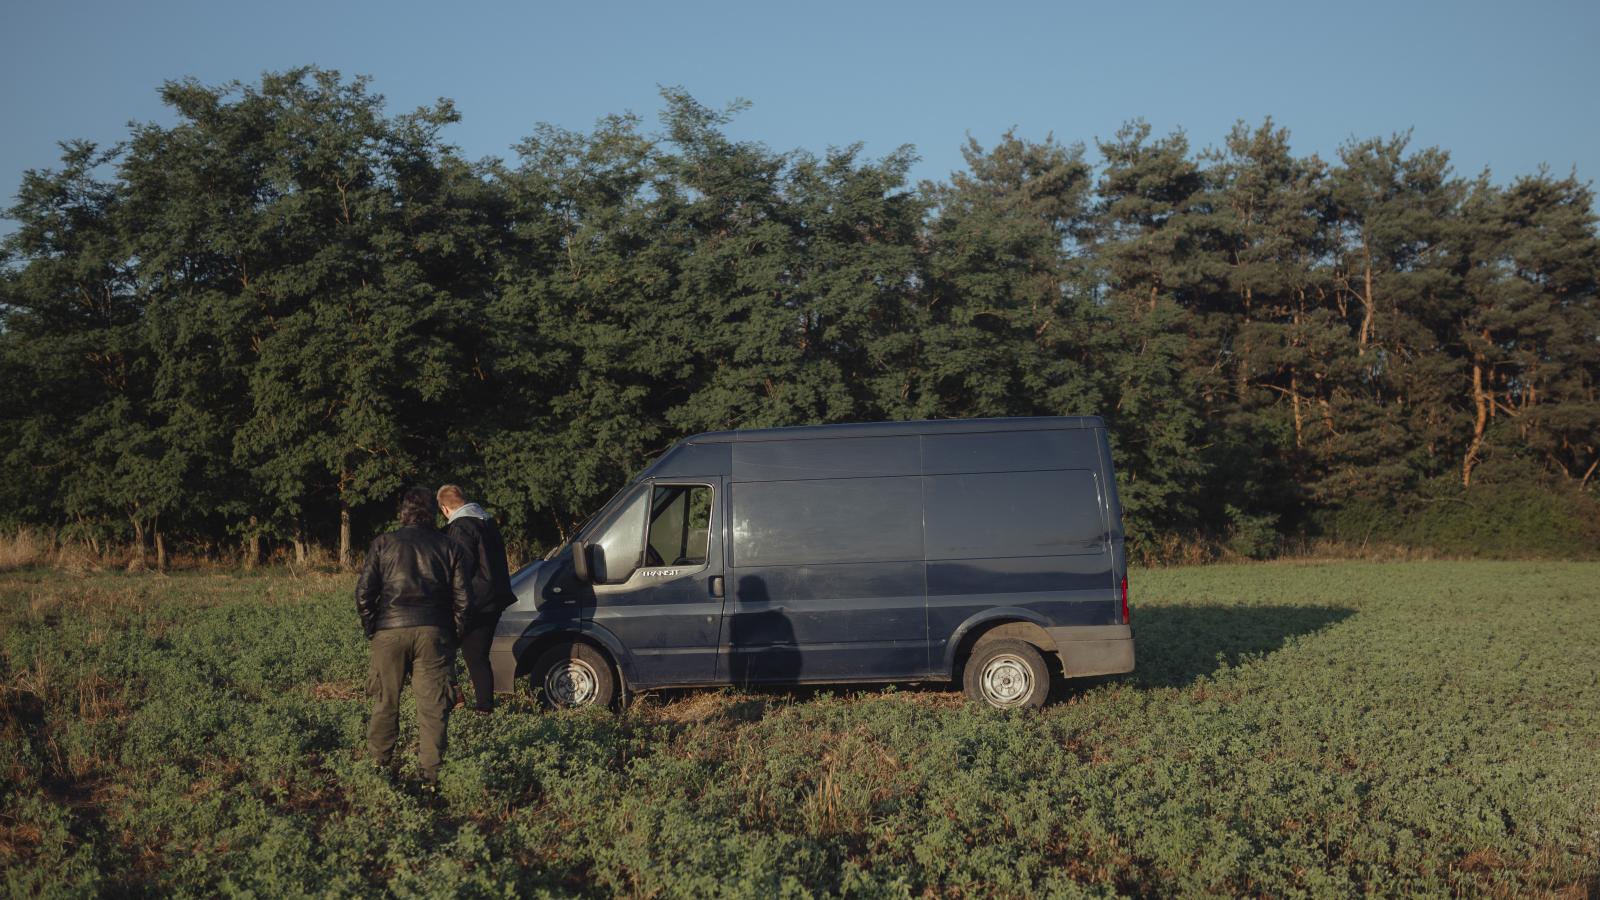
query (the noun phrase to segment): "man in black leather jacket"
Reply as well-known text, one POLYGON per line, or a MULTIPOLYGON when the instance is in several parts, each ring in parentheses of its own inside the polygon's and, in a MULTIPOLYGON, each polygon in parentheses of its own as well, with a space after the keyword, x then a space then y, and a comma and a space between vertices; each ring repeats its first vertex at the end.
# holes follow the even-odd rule
POLYGON ((494 521, 479 504, 467 502, 461 487, 446 483, 436 494, 440 511, 447 519, 445 534, 460 546, 472 569, 473 605, 469 610, 460 645, 474 689, 474 712, 489 713, 493 705, 493 674, 489 659, 490 647, 501 613, 516 600, 510 584, 509 570, 503 538, 494 521))
POLYGON ((457 545, 434 528, 433 494, 425 487, 407 488, 400 502, 401 528, 373 540, 355 590, 357 609, 370 643, 368 690, 374 704, 367 734, 372 761, 387 769, 398 735, 398 705, 406 674, 410 672, 419 726, 419 760, 425 788, 435 784, 446 743, 446 721, 450 704, 446 667, 464 627, 471 600, 470 565, 457 545))

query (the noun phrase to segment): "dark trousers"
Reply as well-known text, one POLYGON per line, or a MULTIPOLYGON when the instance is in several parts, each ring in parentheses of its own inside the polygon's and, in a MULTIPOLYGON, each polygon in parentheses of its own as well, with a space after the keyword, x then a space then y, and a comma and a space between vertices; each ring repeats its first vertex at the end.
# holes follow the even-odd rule
POLYGON ((373 704, 368 731, 369 756, 380 765, 389 765, 398 736, 398 706, 406 675, 410 675, 416 704, 419 733, 419 764, 425 779, 436 778, 446 746, 446 723, 449 706, 449 692, 446 668, 452 652, 452 639, 447 629, 436 627, 406 627, 379 630, 370 641, 368 691, 373 704))
MULTIPOLYGON (((493 613, 486 616, 473 616, 466 624, 467 630, 460 643, 460 649, 473 685, 473 707, 480 710, 493 709, 493 674, 489 659, 490 646, 499 620, 499 613, 493 613)), ((451 672, 453 679, 455 670, 452 659, 451 672)))

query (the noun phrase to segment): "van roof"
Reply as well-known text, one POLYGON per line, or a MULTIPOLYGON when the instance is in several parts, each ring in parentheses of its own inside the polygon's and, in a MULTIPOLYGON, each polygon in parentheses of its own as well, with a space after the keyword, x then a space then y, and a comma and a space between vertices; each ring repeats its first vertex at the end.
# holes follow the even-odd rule
POLYGON ((997 432, 1105 428, 1100 416, 1054 416, 1050 417, 1021 417, 853 423, 721 431, 696 434, 684 439, 681 444, 696 444, 880 436, 997 432))

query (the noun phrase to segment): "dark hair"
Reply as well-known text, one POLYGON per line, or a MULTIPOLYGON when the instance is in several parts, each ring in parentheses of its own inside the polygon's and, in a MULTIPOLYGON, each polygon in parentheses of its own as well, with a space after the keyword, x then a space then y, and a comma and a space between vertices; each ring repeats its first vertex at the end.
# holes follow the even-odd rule
POLYGON ((399 506, 399 516, 402 526, 432 524, 436 515, 436 506, 433 492, 426 487, 414 486, 407 489, 402 495, 399 506))

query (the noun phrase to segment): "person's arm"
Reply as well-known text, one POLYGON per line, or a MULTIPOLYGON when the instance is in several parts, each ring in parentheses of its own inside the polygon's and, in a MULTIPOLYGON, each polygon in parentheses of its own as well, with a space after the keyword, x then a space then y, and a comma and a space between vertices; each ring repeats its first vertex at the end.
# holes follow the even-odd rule
POLYGON ((486 523, 485 544, 489 563, 492 598, 481 598, 480 602, 489 603, 498 613, 516 602, 517 598, 511 587, 509 567, 506 555, 504 540, 496 524, 492 520, 486 523))
POLYGON ((457 640, 464 638, 467 612, 472 602, 472 589, 470 581, 470 563, 467 561, 460 545, 452 541, 447 541, 449 548, 453 603, 453 615, 457 640))
MULTIPOLYGON (((445 532, 446 536, 458 549, 464 578, 469 582, 475 577, 481 536, 470 520, 464 517, 446 525, 445 532)), ((480 602, 482 598, 473 598, 480 602)))
POLYGON ((375 633, 381 595, 382 581, 379 571, 379 542, 374 540, 373 545, 369 547, 362 571, 356 583, 355 594, 357 610, 366 636, 370 639, 375 633))

